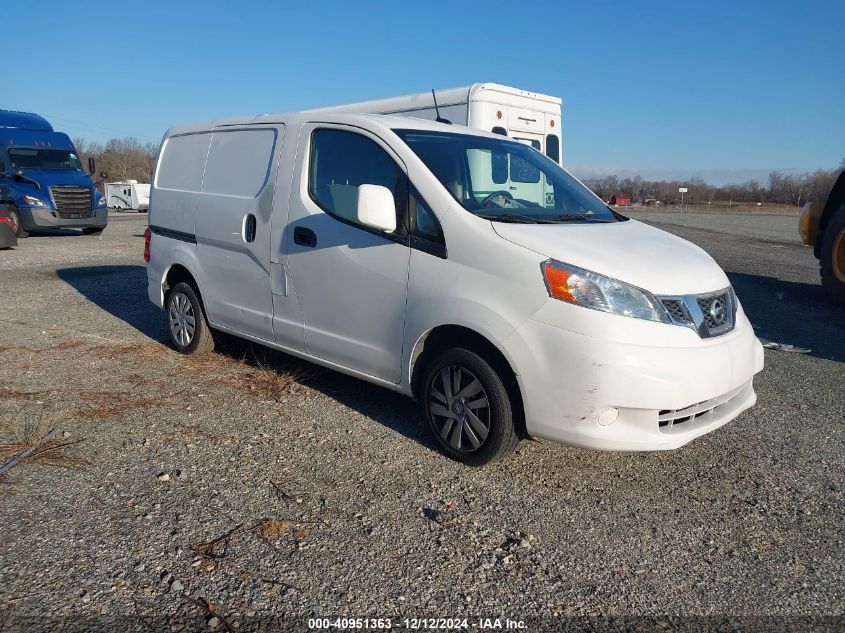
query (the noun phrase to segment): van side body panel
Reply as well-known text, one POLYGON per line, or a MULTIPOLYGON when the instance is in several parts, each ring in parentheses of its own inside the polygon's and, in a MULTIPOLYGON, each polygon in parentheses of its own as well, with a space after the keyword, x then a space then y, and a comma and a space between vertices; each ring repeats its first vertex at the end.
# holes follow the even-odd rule
POLYGON ((213 131, 201 188, 197 195, 196 226, 197 254, 201 267, 200 287, 207 289, 203 296, 207 315, 212 325, 225 327, 272 341, 272 301, 270 289, 270 223, 277 152, 283 144, 284 128, 266 127, 249 127, 213 131))

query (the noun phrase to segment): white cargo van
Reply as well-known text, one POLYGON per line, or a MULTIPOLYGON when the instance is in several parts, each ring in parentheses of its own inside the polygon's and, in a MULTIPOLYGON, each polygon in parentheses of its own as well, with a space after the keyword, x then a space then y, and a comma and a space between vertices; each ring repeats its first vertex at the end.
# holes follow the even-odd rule
POLYGON ((153 183, 146 248, 150 300, 164 309, 172 344, 183 353, 211 350, 214 329, 269 346, 419 399, 437 443, 450 457, 480 465, 508 452, 523 437, 541 437, 592 449, 625 450, 673 449, 732 420, 756 401, 751 379, 763 366, 763 352, 724 272, 704 251, 684 240, 616 213, 553 161, 528 146, 497 134, 413 118, 358 114, 297 113, 228 120, 171 128, 164 137, 153 183))
POLYGON ((562 165, 562 99, 560 98, 493 83, 478 83, 468 86, 323 108, 306 111, 310 113, 368 113, 398 115, 431 120, 443 119, 453 124, 463 125, 510 137, 532 146, 562 165))

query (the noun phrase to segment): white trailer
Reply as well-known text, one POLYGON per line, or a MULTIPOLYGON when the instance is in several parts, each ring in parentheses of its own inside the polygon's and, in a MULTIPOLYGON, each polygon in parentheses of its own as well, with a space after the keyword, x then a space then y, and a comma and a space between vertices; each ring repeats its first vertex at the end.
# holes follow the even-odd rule
POLYGON ((531 145, 548 156, 557 163, 562 164, 562 99, 493 83, 478 83, 467 87, 439 90, 397 97, 316 109, 310 112, 393 114, 431 120, 441 119, 453 123, 502 134, 531 145))
POLYGON ((122 182, 105 183, 105 193, 108 207, 120 211, 130 210, 145 211, 149 209, 150 184, 138 183, 137 180, 127 180, 122 182))

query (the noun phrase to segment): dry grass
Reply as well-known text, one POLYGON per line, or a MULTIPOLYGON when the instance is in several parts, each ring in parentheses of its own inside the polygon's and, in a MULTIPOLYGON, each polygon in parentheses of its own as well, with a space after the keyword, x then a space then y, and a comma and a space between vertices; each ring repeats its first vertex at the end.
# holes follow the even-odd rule
POLYGON ((242 524, 239 524, 224 534, 210 541, 193 544, 192 548, 195 553, 203 558, 215 560, 225 557, 227 553, 229 543, 233 535, 242 529, 242 524))
POLYGON ((41 395, 48 392, 26 391, 8 387, 0 387, 0 400, 5 399, 20 399, 29 398, 34 396, 41 395))
POLYGON ((52 351, 60 351, 77 348, 83 345, 82 341, 75 339, 67 339, 55 344, 42 348, 38 348, 26 346, 8 345, 0 345, 0 353, 13 351, 18 352, 42 353, 52 351))
MULTIPOLYGON (((15 467, 25 464, 32 463, 69 468, 82 466, 88 464, 86 460, 65 455, 65 449, 83 440, 65 441, 56 437, 40 442, 46 434, 33 428, 26 436, 22 442, 16 442, 5 444, 0 444, 0 459, 4 464, 31 448, 36 447, 33 451, 19 461, 15 467)), ((5 481, 0 477, 0 482, 5 481)))
POLYGON ((91 347, 89 352, 97 356, 102 359, 113 359, 123 355, 130 354, 147 358, 159 357, 168 353, 168 348, 163 345, 156 343, 123 343, 112 345, 100 345, 91 347))
POLYGON ((81 341, 73 339, 68 339, 46 349, 61 350, 59 351, 73 349, 80 347, 84 344, 81 341))
POLYGON ((251 366, 243 363, 240 371, 235 374, 221 377, 222 382, 241 390, 267 399, 279 401, 286 393, 295 392, 307 380, 319 374, 320 370, 312 366, 304 369, 282 370, 260 366, 251 366))
POLYGON ((304 527, 294 521, 278 519, 265 519, 255 526, 250 530, 255 534, 267 539, 274 539, 284 535, 290 535, 296 538, 306 538, 310 532, 310 528, 304 527))
POLYGON ((122 414, 135 409, 146 409, 158 403, 161 399, 154 399, 146 397, 138 398, 131 398, 118 392, 109 392, 110 395, 108 401, 94 406, 88 404, 76 410, 76 415, 82 418, 93 421, 99 421, 122 414))

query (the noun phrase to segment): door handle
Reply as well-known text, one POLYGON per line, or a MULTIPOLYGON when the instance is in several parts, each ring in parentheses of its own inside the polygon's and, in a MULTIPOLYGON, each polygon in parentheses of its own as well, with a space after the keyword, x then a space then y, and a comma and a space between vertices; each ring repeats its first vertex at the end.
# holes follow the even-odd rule
POLYGON ((303 227, 294 227, 294 241, 296 244, 312 248, 316 247, 317 243, 317 237, 313 230, 303 227))
POLYGON ((242 228, 242 237, 245 243, 250 243, 254 242, 256 235, 256 217, 250 213, 244 217, 242 228))

